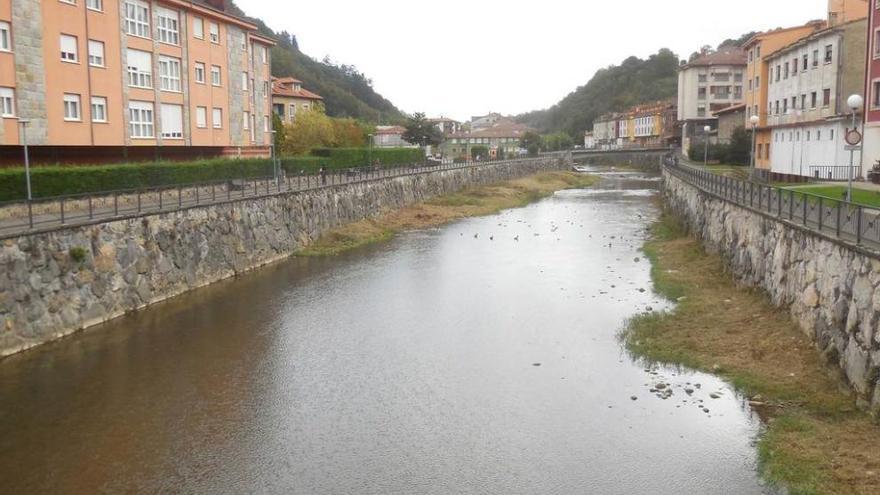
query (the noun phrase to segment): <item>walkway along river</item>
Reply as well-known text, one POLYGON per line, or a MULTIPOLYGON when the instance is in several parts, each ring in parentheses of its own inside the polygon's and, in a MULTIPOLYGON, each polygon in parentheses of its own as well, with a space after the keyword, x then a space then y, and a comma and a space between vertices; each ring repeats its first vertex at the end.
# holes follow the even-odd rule
POLYGON ((79 335, 3 360, 0 368, 0 484, 8 493, 68 493, 121 492, 365 494, 414 493, 601 493, 605 494, 760 493, 752 442, 760 425, 730 388, 712 376, 665 368, 647 368, 625 354, 616 336, 628 316, 665 305, 651 291, 649 267, 639 250, 647 226, 657 213, 652 201, 657 182, 632 174, 611 174, 595 189, 564 191, 531 206, 488 217, 468 219, 440 229, 407 233, 393 241, 331 259, 295 259, 178 298, 79 335))

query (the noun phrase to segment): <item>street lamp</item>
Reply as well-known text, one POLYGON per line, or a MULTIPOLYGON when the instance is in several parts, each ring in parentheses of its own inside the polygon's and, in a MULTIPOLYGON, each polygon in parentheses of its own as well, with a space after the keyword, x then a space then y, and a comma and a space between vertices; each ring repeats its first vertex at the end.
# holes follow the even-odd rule
POLYGON ((708 154, 709 134, 711 131, 711 126, 707 125, 703 127, 704 133, 704 166, 707 167, 708 165, 708 154))
POLYGON ((862 109, 864 101, 861 95, 857 94, 852 94, 847 100, 847 105, 852 111, 852 123, 853 127, 852 132, 856 135, 856 139, 850 139, 848 131, 846 140, 850 147, 850 163, 848 177, 847 202, 852 202, 853 182, 854 155, 856 147, 861 143, 861 136, 858 136, 858 127, 856 119, 858 111, 862 109))
POLYGON ((758 115, 752 115, 749 120, 751 126, 752 134, 751 139, 752 137, 751 149, 750 178, 754 179, 754 175, 756 164, 756 131, 758 124, 759 126, 760 119, 758 115))
POLYGON ((26 196, 29 203, 32 199, 32 194, 29 160, 29 152, 27 138, 27 127, 31 120, 27 119, 19 118, 18 123, 21 127, 21 133, 23 146, 26 180, 26 196))

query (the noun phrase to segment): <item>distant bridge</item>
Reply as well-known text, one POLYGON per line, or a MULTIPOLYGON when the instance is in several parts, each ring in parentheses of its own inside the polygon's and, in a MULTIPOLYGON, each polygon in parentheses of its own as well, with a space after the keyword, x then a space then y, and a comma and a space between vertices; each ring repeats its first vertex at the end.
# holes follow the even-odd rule
POLYGON ((658 147, 656 148, 635 148, 612 150, 599 150, 577 149, 572 151, 572 158, 578 162, 587 162, 597 165, 628 165, 659 170, 664 156, 670 152, 670 148, 658 147))

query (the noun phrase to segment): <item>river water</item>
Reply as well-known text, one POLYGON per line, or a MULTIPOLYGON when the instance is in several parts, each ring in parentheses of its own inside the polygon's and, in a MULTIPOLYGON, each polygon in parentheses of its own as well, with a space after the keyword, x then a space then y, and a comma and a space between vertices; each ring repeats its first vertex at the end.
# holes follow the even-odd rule
POLYGON ((653 200, 658 182, 638 174, 608 173, 596 189, 564 191, 530 206, 430 230, 406 233, 390 242, 331 259, 295 259, 190 294, 86 332, 0 362, 0 488, 4 493, 160 493, 435 494, 741 494, 760 493, 753 442, 761 424, 728 386, 711 376, 639 363, 624 352, 617 336, 626 319, 639 312, 667 307, 651 290, 648 264, 639 250, 648 224, 658 214, 653 200), (672 396, 648 390, 665 383, 672 396))

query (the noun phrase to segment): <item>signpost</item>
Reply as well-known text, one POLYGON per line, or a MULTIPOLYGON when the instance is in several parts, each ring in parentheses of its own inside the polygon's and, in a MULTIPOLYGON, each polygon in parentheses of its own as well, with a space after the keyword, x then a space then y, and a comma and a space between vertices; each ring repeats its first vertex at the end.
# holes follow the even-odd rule
POLYGON ((858 129, 857 120, 857 112, 863 108, 864 101, 861 95, 853 94, 848 98, 847 103, 852 111, 852 129, 847 129, 845 136, 845 140, 848 146, 846 147, 850 152, 850 161, 848 177, 847 201, 852 203, 854 157, 855 151, 861 149, 862 135, 858 129))

